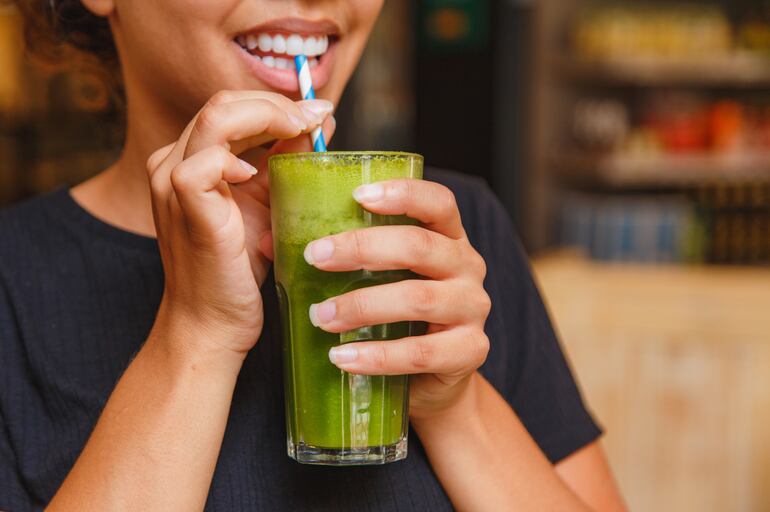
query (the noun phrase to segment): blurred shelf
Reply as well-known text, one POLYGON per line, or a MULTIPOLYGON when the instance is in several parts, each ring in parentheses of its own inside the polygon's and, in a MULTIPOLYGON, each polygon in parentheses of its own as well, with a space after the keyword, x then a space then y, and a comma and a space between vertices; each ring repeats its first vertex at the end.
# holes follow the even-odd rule
POLYGON ((754 182, 770 182, 770 152, 726 155, 703 154, 644 156, 585 154, 575 153, 553 158, 551 164, 557 174, 572 182, 595 184, 619 188, 683 188, 721 182, 737 183, 754 182))
POLYGON ((640 57, 601 59, 589 59, 577 57, 563 57, 555 59, 554 68, 557 74, 570 81, 594 84, 649 87, 666 86, 683 86, 741 88, 761 88, 770 87, 770 57, 746 52, 730 55, 707 57, 677 58, 640 57))

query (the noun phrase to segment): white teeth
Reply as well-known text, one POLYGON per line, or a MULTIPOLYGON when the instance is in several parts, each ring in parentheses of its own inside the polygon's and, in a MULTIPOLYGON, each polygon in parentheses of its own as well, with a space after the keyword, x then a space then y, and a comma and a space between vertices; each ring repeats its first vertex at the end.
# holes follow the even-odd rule
POLYGON ((309 58, 322 55, 328 50, 329 42, 328 36, 311 36, 304 38, 297 34, 292 34, 288 36, 281 34, 276 34, 274 37, 266 33, 258 34, 241 35, 236 38, 237 43, 242 47, 247 49, 252 52, 257 49, 261 52, 267 53, 271 52, 277 54, 286 54, 293 56, 304 54, 309 58))
POLYGON ((275 67, 275 58, 271 56, 266 56, 262 58, 262 63, 271 68, 275 67))
POLYGON ((273 45, 273 51, 276 53, 282 54, 286 52, 286 48, 287 44, 284 35, 279 34, 274 36, 272 41, 273 45))
POLYGON ((302 52, 307 56, 314 56, 318 54, 318 46, 316 42, 316 38, 311 36, 304 40, 302 52))
POLYGON ((295 66, 292 60, 283 58, 275 58, 275 67, 279 69, 292 70, 296 67, 295 66))
POLYGON ((268 34, 260 34, 258 37, 258 42, 259 50, 263 52, 268 52, 272 49, 273 45, 273 38, 268 34))
POLYGON ((286 44, 287 53, 292 56, 300 55, 303 51, 303 40, 299 35, 293 34, 288 37, 286 44))

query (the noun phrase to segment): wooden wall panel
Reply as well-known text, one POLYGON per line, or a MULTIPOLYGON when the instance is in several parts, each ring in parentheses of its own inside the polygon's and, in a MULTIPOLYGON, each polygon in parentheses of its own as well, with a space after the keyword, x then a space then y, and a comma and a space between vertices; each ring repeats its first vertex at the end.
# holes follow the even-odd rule
POLYGON ((753 269, 622 266, 595 264, 571 257, 559 256, 537 259, 534 267, 547 303, 588 403, 607 432, 604 441, 612 466, 632 510, 721 511, 747 511, 770 510, 770 269, 753 269))

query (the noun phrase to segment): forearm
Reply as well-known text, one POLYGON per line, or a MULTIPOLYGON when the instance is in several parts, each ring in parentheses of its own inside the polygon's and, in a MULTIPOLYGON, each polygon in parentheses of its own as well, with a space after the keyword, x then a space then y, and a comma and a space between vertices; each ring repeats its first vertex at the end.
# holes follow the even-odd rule
POLYGON ((215 352, 169 350, 171 346, 180 347, 182 343, 168 343, 168 336, 192 336, 178 330, 156 326, 147 341, 116 386, 88 442, 73 468, 47 510, 99 510, 203 510, 223 437, 236 378, 240 367, 238 359, 225 357, 215 352))
POLYGON ((585 510, 585 506, 560 479, 552 466, 539 449, 513 411, 495 389, 480 374, 474 373, 468 387, 461 400, 442 416, 426 419, 412 419, 412 424, 424 447, 434 470, 456 508, 463 511, 530 510, 585 510))

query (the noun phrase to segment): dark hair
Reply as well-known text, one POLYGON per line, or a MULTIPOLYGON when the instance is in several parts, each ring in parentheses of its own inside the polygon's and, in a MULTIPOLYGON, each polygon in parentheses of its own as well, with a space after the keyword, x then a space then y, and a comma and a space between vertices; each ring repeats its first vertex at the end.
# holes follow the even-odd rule
POLYGON ((59 68, 65 67, 87 69, 100 75, 116 100, 122 97, 120 72, 118 56, 109 24, 105 18, 94 15, 78 0, 9 0, 17 5, 24 22, 24 32, 27 49, 32 56, 46 64, 59 68))

